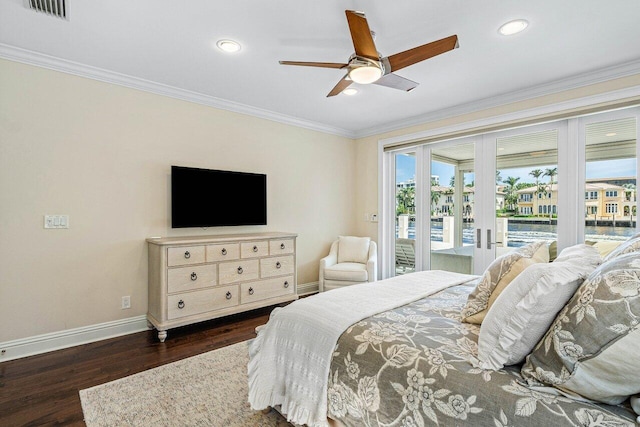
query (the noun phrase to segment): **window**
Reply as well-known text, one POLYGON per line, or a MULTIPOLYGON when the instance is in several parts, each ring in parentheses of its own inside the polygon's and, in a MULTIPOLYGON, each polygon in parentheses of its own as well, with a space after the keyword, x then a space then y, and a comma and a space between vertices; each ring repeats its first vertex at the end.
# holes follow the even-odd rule
POLYGON ((419 207, 431 208, 431 216, 425 212, 410 219, 419 225, 418 258, 422 268, 434 268, 434 253, 458 246, 473 246, 474 269, 480 271, 491 258, 533 239, 557 240, 559 248, 590 240, 622 241, 640 230, 636 208, 638 204, 636 181, 640 149, 636 142, 640 137, 637 123, 640 119, 640 108, 634 107, 551 122, 544 125, 526 126, 451 140, 439 139, 441 129, 390 140, 379 146, 384 157, 380 173, 385 182, 380 191, 385 215, 379 226, 380 238, 384 244, 383 278, 393 272, 394 191, 396 184, 410 179, 392 181, 396 170, 390 161, 396 153, 417 147, 424 152, 418 172, 423 181, 431 175, 431 205, 428 193, 421 190, 419 207), (469 170, 474 154, 479 157, 477 176, 463 181, 462 174, 469 170), (454 227, 463 229, 446 243, 438 237, 454 227), (458 148, 472 141, 476 148, 474 153, 461 153, 458 148), (454 166, 455 172, 439 172, 439 162, 454 166), (449 198, 454 176, 460 194, 449 198), (478 230, 482 231, 482 248, 474 244, 478 230), (490 240, 501 243, 487 247, 488 231, 492 232, 490 240), (476 228, 468 225, 469 218, 476 221, 476 228), (495 218, 491 201, 492 196, 495 200, 495 218), (434 175, 443 186, 434 185, 434 175), (422 144, 418 136, 431 142, 422 144), (538 218, 522 218, 528 215, 538 218))
POLYGON ((636 117, 623 111, 584 118, 585 124, 581 131, 585 146, 585 189, 589 194, 589 199, 585 201, 585 211, 584 239, 592 241, 622 241, 636 233, 636 220, 633 210, 636 205, 633 194, 635 192, 637 171, 636 140, 638 135, 636 117))
POLYGON ((589 191, 585 192, 585 199, 588 200, 597 200, 598 198, 598 192, 596 191, 589 191))

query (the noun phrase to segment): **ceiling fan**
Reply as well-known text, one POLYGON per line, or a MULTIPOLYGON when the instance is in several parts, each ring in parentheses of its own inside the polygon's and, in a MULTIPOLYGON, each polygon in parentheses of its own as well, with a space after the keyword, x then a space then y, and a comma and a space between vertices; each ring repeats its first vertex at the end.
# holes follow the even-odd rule
POLYGON ((283 65, 291 65, 341 69, 348 69, 347 73, 329 93, 327 97, 336 96, 354 82, 361 84, 375 84, 405 91, 409 91, 417 87, 418 83, 394 74, 398 70, 454 49, 459 47, 457 34, 386 57, 381 57, 377 50, 364 12, 345 10, 346 15, 355 51, 350 57, 347 63, 279 61, 283 65))

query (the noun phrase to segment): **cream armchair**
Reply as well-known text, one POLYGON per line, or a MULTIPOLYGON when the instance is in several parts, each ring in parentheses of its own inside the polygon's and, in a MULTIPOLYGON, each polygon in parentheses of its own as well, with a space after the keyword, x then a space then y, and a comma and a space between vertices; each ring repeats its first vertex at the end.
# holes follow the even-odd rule
POLYGON ((319 279, 319 291, 322 292, 336 288, 364 282, 372 282, 377 280, 377 246, 375 242, 366 237, 340 236, 340 238, 332 243, 329 255, 320 260, 319 279))

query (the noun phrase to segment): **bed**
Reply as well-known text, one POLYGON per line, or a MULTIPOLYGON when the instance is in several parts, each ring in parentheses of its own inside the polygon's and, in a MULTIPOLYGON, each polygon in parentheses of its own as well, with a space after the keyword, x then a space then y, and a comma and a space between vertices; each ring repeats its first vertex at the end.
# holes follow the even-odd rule
POLYGON ((413 273, 369 284, 356 285, 303 299, 275 311, 250 348, 249 381, 249 401, 255 410, 276 406, 294 424, 314 426, 401 426, 406 427, 430 425, 449 426, 467 425, 472 426, 635 426, 636 415, 627 401, 614 405, 577 398, 523 378, 521 363, 497 370, 483 369, 478 366, 478 339, 481 326, 461 321, 461 312, 478 283, 479 277, 439 271, 413 273))

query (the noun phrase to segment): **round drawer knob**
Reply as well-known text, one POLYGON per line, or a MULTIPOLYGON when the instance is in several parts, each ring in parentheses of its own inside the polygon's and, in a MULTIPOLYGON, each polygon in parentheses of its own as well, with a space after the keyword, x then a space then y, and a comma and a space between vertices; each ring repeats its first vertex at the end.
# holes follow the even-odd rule
POLYGON ((224 256, 227 255, 227 251, 226 248, 224 248, 221 250, 221 254, 224 256))
POLYGON ((244 273, 243 272, 243 269, 240 265, 237 269, 237 273, 240 274, 244 273))
POLYGON ((185 259, 189 259, 191 255, 189 251, 185 251, 184 255, 185 259))
POLYGON ((180 300, 178 303, 178 307, 179 309, 183 309, 185 306, 185 304, 183 300, 180 300))
POLYGON ((258 247, 257 246, 253 246, 253 252, 258 252, 258 247))
POLYGON ((226 294, 226 299, 228 300, 232 298, 232 296, 231 292, 228 291, 226 294))
POLYGON ((192 272, 190 276, 191 280, 193 281, 197 280, 197 274, 194 272, 192 272))
POLYGON ((276 262, 276 268, 279 269, 281 268, 281 264, 280 262, 276 262))
POLYGON ((283 243, 281 243, 280 247, 283 251, 285 248, 285 244, 283 243))
POLYGON ((289 283, 290 282, 286 281, 284 283, 284 288, 288 288, 289 287, 289 283))
POLYGON ((251 286, 248 291, 249 295, 253 295, 254 294, 254 290, 251 286))

